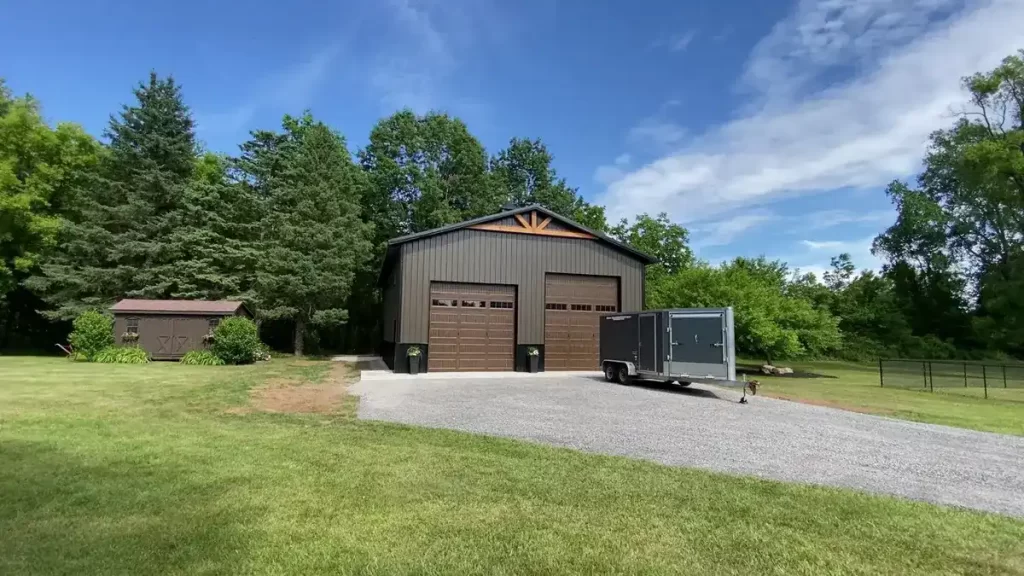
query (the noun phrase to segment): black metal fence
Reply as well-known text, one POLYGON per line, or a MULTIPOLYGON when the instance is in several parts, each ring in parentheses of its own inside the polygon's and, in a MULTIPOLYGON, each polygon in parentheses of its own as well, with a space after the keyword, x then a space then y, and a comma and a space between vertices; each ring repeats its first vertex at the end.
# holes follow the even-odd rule
POLYGON ((951 391, 962 389, 975 396, 979 391, 984 398, 988 398, 990 390, 1019 389, 1024 388, 1024 364, 1011 364, 988 362, 938 360, 880 359, 878 363, 880 386, 908 389, 923 389, 933 392, 937 389, 951 391))

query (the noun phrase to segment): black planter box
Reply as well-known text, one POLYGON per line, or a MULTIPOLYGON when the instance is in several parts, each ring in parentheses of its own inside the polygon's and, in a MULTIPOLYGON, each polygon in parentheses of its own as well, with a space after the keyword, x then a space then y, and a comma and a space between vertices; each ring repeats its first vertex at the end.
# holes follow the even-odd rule
POLYGON ((528 355, 528 368, 530 373, 537 373, 539 368, 539 355, 528 355))
POLYGON ((415 375, 419 373, 420 356, 408 356, 409 369, 409 373, 415 375))

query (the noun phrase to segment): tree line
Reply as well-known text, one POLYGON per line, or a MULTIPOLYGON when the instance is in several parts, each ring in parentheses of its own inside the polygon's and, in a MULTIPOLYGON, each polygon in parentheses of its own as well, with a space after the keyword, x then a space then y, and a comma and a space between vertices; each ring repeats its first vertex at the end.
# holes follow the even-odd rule
POLYGON ((1007 58, 998 68, 963 80, 970 97, 951 127, 933 133, 917 185, 896 181, 886 189, 897 210, 897 220, 875 240, 874 251, 886 261, 881 271, 858 271, 847 253, 833 257, 832 269, 820 279, 766 258, 740 258, 715 266, 693 257, 687 230, 664 215, 643 214, 610 224, 603 207, 588 202, 553 169, 551 154, 540 139, 512 138, 507 147, 491 156, 460 119, 445 114, 399 111, 375 124, 365 147, 352 154, 344 136, 308 112, 283 118, 279 129, 252 131, 234 155, 212 154, 197 141, 193 117, 174 78, 151 74, 110 122, 99 140, 72 123, 47 124, 37 99, 16 95, 0 83, 0 350, 48 349, 67 338, 67 321, 87 309, 103 309, 121 297, 241 299, 256 313, 264 340, 281 349, 370 351, 378 344, 381 312, 377 277, 388 239, 500 211, 504 205, 539 204, 595 230, 602 231, 660 260, 647 271, 648 307, 732 306, 736 309, 737 343, 742 353, 771 360, 810 357, 871 358, 885 356, 944 357, 1024 356, 1024 52, 1007 58))

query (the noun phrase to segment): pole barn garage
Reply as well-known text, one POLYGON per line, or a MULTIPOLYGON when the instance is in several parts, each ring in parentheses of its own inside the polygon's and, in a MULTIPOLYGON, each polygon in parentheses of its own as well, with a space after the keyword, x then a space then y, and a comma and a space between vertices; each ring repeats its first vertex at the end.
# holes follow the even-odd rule
POLYGON ((593 231, 539 206, 528 206, 461 223, 390 240, 378 281, 383 292, 383 358, 395 372, 408 372, 407 350, 415 346, 421 351, 421 365, 430 371, 492 371, 527 370, 529 348, 538 349, 540 370, 599 370, 599 316, 620 311, 641 311, 644 303, 644 268, 655 260, 599 232, 593 231))

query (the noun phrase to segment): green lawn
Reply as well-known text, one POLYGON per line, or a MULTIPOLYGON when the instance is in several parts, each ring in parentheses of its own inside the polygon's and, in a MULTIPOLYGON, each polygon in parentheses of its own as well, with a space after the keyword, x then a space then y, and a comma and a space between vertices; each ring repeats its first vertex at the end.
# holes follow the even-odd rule
POLYGON ((506 574, 616 573, 755 574, 1024 574, 1024 521, 847 491, 740 478, 460 433, 356 421, 351 399, 335 403, 334 414, 265 413, 250 405, 250 392, 270 381, 275 392, 265 406, 286 405, 280 394, 298 383, 328 381, 344 377, 328 363, 275 360, 267 365, 243 367, 186 367, 167 363, 136 366, 73 364, 60 359, 0 358, 0 574, 506 574))
POLYGON ((1024 435, 1024 388, 989 388, 989 399, 983 398, 983 390, 972 381, 972 387, 964 388, 943 383, 949 387, 936 387, 934 392, 916 388, 879 387, 878 366, 843 362, 821 362, 795 363, 779 362, 784 366, 828 376, 832 378, 802 378, 755 376, 762 384, 758 394, 911 420, 1007 434, 1024 435))

